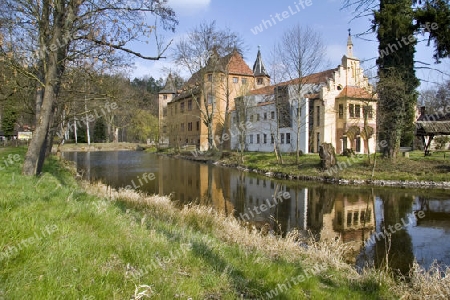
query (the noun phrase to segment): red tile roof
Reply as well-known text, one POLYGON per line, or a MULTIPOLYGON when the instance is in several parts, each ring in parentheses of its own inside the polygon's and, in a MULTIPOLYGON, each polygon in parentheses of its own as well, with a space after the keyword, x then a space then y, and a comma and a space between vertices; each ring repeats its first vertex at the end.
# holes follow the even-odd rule
POLYGON ((236 51, 235 51, 230 55, 226 56, 225 59, 229 56, 228 65, 228 72, 231 74, 249 76, 254 76, 253 72, 247 64, 243 59, 241 55, 236 51))
POLYGON ((376 95, 375 97, 369 93, 369 92, 364 89, 358 87, 350 86, 346 86, 336 98, 336 99, 341 98, 346 98, 365 99, 376 99, 376 95))
POLYGON ((260 88, 252 90, 248 93, 251 95, 266 95, 273 94, 275 86, 273 85, 271 86, 267 86, 260 88))
MULTIPOLYGON (((232 75, 254 76, 252 71, 242 57, 237 51, 233 51, 233 52, 219 59, 219 61, 215 68, 215 72, 225 72, 225 68, 228 67, 227 72, 232 75)), ((186 90, 191 88, 197 85, 202 81, 200 76, 203 76, 211 71, 213 67, 209 66, 206 66, 192 75, 185 84, 183 88, 186 90)))
POLYGON ((338 69, 330 69, 324 71, 312 74, 304 77, 300 79, 298 78, 294 79, 274 85, 264 87, 254 90, 250 91, 250 95, 273 94, 276 86, 281 86, 292 85, 300 83, 305 84, 314 84, 325 83, 328 79, 333 77, 334 72, 338 69))

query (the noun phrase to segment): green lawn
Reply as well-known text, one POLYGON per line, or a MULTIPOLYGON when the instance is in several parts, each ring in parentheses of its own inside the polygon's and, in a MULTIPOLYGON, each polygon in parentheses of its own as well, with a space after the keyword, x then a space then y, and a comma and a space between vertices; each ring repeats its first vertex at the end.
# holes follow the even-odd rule
MULTIPOLYGON (((107 191, 103 185, 87 185, 82 188, 62 162, 51 157, 46 163, 43 174, 39 177, 25 177, 20 174, 22 159, 0 171, 0 299, 271 299, 392 299, 398 299, 402 293, 409 290, 408 286, 396 284, 388 275, 371 269, 366 275, 360 275, 345 263, 333 246, 314 244, 307 248, 300 247, 290 239, 266 236, 243 229, 236 220, 219 215, 207 208, 194 207, 177 210, 168 198, 142 195, 127 191, 107 191)), ((20 148, 0 149, 0 158, 17 155, 23 158, 26 149, 20 148)))
POLYGON ((430 156, 424 157, 422 151, 414 151, 410 153, 410 158, 399 157, 395 163, 381 157, 377 154, 376 164, 373 171, 373 164, 369 164, 367 155, 357 155, 351 158, 344 156, 337 156, 337 164, 335 168, 328 172, 320 169, 320 159, 318 154, 308 154, 300 156, 298 165, 296 163, 294 155, 283 154, 283 165, 278 164, 274 153, 246 152, 244 164, 240 164, 238 158, 239 155, 235 153, 223 160, 226 163, 235 164, 237 163, 251 169, 258 169, 267 172, 281 172, 289 175, 300 176, 325 177, 330 177, 342 179, 377 180, 397 180, 420 181, 430 181, 441 182, 450 180, 450 153, 446 153, 445 158, 443 152, 438 152, 434 153, 430 156))

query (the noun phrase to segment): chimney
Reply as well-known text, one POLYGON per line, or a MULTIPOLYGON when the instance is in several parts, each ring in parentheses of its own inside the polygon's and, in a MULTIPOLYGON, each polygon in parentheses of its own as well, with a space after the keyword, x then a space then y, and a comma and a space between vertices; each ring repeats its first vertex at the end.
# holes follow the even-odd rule
POLYGON ((421 106, 420 111, 420 116, 424 116, 426 112, 426 110, 425 106, 421 106))

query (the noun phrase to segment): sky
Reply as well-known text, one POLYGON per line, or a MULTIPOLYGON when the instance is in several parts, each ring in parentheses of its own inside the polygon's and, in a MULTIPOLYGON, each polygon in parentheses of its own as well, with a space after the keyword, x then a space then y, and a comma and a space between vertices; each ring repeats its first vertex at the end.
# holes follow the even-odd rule
MULTIPOLYGON (((354 47, 353 54, 362 61, 363 68, 371 70, 372 74, 376 74, 375 60, 377 56, 378 43, 374 34, 365 35, 363 39, 357 36, 368 30, 371 24, 370 17, 354 19, 354 11, 347 9, 342 9, 343 0, 279 0, 275 1, 261 0, 168 0, 170 6, 174 9, 179 21, 175 33, 163 32, 167 41, 173 39, 172 46, 182 37, 202 22, 216 21, 217 28, 228 28, 240 34, 249 48, 244 54, 244 58, 251 68, 253 65, 259 46, 267 69, 269 56, 278 37, 291 27, 296 25, 307 26, 320 33, 327 48, 327 53, 330 69, 340 64, 342 56, 346 53, 346 46, 348 34, 348 29, 351 29, 354 47)), ((135 69, 131 73, 132 78, 136 77, 153 76, 154 78, 165 77, 167 73, 163 68, 180 72, 185 77, 189 76, 187 72, 177 67, 171 58, 171 49, 168 50, 166 59, 154 62, 135 59, 135 69)), ((448 58, 440 64, 436 66, 432 58, 433 48, 426 46, 426 41, 421 41, 417 47, 416 60, 430 64, 429 67, 444 70, 450 66, 448 58)), ((417 75, 422 81, 420 89, 432 88, 435 82, 441 82, 450 78, 436 71, 417 69, 417 75)), ((144 52, 155 51, 147 46, 144 52)), ((424 66, 422 63, 416 66, 424 66)), ((422 36, 419 40, 426 38, 422 36)))

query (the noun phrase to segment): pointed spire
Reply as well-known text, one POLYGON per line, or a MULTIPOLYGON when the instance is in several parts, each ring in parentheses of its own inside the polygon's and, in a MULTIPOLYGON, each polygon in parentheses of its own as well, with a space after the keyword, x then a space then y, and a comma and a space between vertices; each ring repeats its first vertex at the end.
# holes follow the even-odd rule
POLYGON ((159 93, 162 94, 174 94, 176 93, 176 89, 174 79, 170 70, 170 72, 166 80, 166 83, 164 87, 159 93))
POLYGON ((261 55, 260 46, 258 46, 258 50, 257 57, 253 66, 253 70, 254 76, 269 76, 268 72, 267 72, 263 63, 261 55))
POLYGON ((353 45, 351 33, 351 29, 348 29, 349 35, 348 34, 347 47, 347 56, 349 57, 353 57, 353 45))

